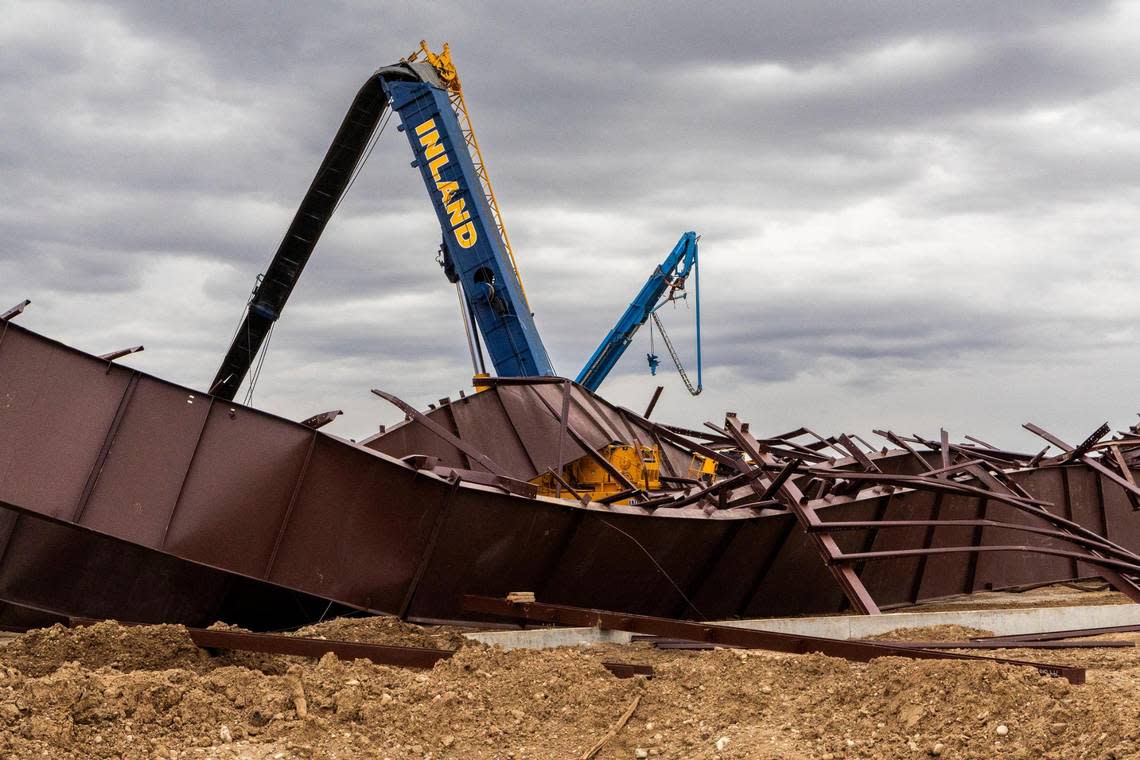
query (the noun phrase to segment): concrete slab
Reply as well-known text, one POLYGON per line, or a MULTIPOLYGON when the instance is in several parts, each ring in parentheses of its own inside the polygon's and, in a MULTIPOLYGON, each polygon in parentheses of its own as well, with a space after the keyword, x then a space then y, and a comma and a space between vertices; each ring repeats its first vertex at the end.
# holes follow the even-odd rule
MULTIPOLYGON (((992 631, 997 635, 1004 635, 1084 628, 1140 624, 1140 604, 1115 604, 1083 606, 940 611, 936 612, 902 612, 871 616, 857 615, 720 621, 722 625, 841 639, 864 638, 897 629, 941 625, 958 625, 992 631)), ((468 638, 508 649, 521 648, 544 648, 609 643, 630 643, 630 633, 592 628, 551 628, 542 629, 476 632, 465 634, 468 638)))

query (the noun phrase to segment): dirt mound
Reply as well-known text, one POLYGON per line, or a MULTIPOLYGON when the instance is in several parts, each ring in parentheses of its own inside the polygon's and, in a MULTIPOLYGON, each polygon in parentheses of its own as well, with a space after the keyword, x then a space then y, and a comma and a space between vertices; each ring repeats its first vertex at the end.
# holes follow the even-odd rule
POLYGON ((367 617, 341 617, 295 630, 291 635, 366 643, 424 647, 442 649, 454 649, 471 642, 463 636, 464 629, 447 626, 430 627, 413 625, 395 617, 383 616, 367 617))
POLYGON ((868 640, 887 641, 967 641, 974 637, 993 636, 994 632, 977 628, 952 624, 920 627, 899 628, 869 637, 868 640))
MULTIPOLYGON (((722 759, 951 757, 956 758, 1140 758, 1140 712, 1135 703, 1140 657, 1135 649, 1112 650, 1112 670, 1090 670, 1088 684, 1078 687, 1029 669, 988 663, 883 658, 864 665, 817 655, 795 656, 744 650, 681 652, 615 647, 503 651, 478 645, 466 646, 428 672, 391 668, 360 661, 276 659, 272 668, 248 666, 190 651, 184 631, 174 625, 132 629, 106 623, 89 629, 49 629, 20 637, 0 657, 0 757, 107 758, 390 758, 394 760, 577 758, 603 736, 638 695, 641 699, 630 720, 598 754, 599 760, 678 758, 722 759), (652 661, 655 678, 618 680, 600 665, 601 658, 652 661)), ((1072 663, 1087 655, 1087 650, 1052 653, 1072 663)))
POLYGON ((17 669, 28 676, 43 676, 74 660, 87 669, 109 667, 124 670, 158 670, 172 668, 199 670, 211 667, 209 655, 195 645, 183 627, 175 625, 125 626, 112 621, 104 621, 93 625, 70 628, 59 625, 31 631, 14 640, 0 652, 0 664, 17 669))

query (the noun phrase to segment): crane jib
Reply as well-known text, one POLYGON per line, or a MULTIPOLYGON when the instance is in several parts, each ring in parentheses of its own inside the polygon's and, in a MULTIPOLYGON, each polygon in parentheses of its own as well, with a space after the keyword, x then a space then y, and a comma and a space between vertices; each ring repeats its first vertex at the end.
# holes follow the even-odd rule
POLYGON ((424 81, 385 81, 381 82, 416 158, 412 165, 420 171, 444 238, 445 256, 461 286, 461 291, 498 376, 527 376, 554 375, 553 367, 528 307, 505 244, 480 183, 480 174, 474 163, 446 90, 424 81))
POLYGON ((458 255, 451 256, 465 298, 498 374, 508 376, 552 375, 556 374, 534 323, 505 244, 496 226, 483 223, 495 218, 480 188, 480 174, 473 164, 461 129, 443 88, 424 80, 437 81, 421 64, 401 63, 378 70, 361 86, 263 277, 259 279, 240 325, 209 388, 211 394, 226 400, 234 399, 276 320, 281 314, 324 229, 366 157, 369 144, 389 107, 400 114, 402 132, 406 130, 427 187, 449 250, 458 255))

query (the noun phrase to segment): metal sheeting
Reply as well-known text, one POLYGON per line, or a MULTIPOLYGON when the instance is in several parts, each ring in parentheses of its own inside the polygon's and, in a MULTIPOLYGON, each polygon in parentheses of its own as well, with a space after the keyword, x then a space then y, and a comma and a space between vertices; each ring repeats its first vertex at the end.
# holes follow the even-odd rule
MULTIPOLYGON (((521 480, 531 480, 560 465, 585 456, 587 452, 576 440, 575 435, 596 451, 613 442, 660 446, 664 460, 662 475, 684 476, 689 468, 692 456, 679 447, 656 437, 652 428, 638 415, 609 403, 570 381, 571 398, 565 435, 560 421, 565 384, 546 379, 532 384, 496 384, 481 392, 448 402, 427 413, 432 420, 485 453, 512 477, 521 480), (560 437, 562 458, 559 462, 560 437)), ((365 447, 397 457, 418 454, 433 456, 452 466, 473 469, 485 469, 422 425, 407 420, 361 442, 365 447)))
MULTIPOLYGON (((844 609, 845 599, 808 535, 790 512, 782 510, 616 507, 520 497, 495 487, 448 480, 372 450, 260 411, 225 402, 66 347, 9 323, 0 335, 0 518, 8 538, 0 566, 0 601, 69 614, 102 615, 131 620, 205 618, 223 608, 243 584, 250 604, 267 603, 280 588, 362 609, 421 619, 460 619, 462 595, 531 590, 548 602, 652 615, 717 618, 829 612, 844 609)), ((987 588, 1096 574, 1101 570, 1073 558, 1004 552, 897 557, 854 562, 859 577, 880 606, 987 588)), ((556 463, 563 384, 496 387, 430 413, 518 477, 556 463)), ((871 485, 807 500, 805 505, 826 521, 904 519, 992 519, 1045 524, 993 495, 979 498, 955 484, 953 494, 871 485)), ((1133 551, 1140 547, 1140 522, 1120 487, 1082 462, 1011 473, 1011 480, 1133 551)), ((1008 544, 1002 528, 944 526, 834 531, 837 548, 845 554, 940 546, 1008 544)), ((569 425, 592 447, 654 434, 652 424, 574 388, 569 425)), ((440 443, 407 423, 368 443, 401 457, 440 443)), ((859 475, 850 460, 801 467, 797 487, 859 475)), ((916 473, 924 458, 898 452, 866 455, 884 472, 916 473)), ((1019 533, 1018 544, 1075 548, 1072 542, 1019 533)), ((691 454, 680 445, 666 444, 673 465, 687 467, 691 454)), ((451 452, 456 467, 470 465, 461 452, 451 452)), ((564 459, 574 458, 574 447, 563 442, 564 459)))

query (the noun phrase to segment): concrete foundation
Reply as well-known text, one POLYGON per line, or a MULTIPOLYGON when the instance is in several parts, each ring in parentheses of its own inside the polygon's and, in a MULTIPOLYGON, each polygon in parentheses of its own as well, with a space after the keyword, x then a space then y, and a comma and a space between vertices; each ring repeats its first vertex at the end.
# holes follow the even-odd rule
MULTIPOLYGON (((721 621, 723 625, 779 632, 841 639, 864 638, 896 629, 952 624, 992 631, 997 635, 1005 635, 1085 628, 1140 624, 1140 604, 1116 604, 1112 605, 1005 609, 983 609, 930 612, 903 612, 869 616, 856 615, 721 621)), ((547 628, 539 629, 477 632, 465 634, 468 638, 507 649, 522 648, 535 649, 609 643, 630 643, 630 633, 593 628, 547 628)))

